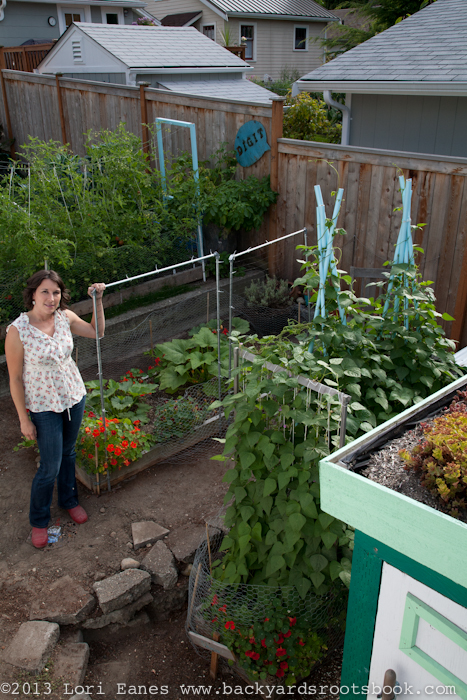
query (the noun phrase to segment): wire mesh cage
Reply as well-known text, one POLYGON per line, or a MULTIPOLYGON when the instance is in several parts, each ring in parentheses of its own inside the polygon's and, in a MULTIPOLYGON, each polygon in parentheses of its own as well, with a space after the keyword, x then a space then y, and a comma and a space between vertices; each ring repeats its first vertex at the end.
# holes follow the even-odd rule
POLYGON ((303 599, 294 586, 273 587, 264 585, 230 584, 217 580, 212 574, 214 563, 224 557, 221 547, 224 536, 222 517, 218 517, 210 523, 209 536, 198 548, 189 581, 189 594, 186 630, 196 652, 205 659, 210 659, 211 652, 199 644, 198 635, 208 640, 217 639, 231 650, 235 659, 234 670, 243 678, 251 681, 266 677, 269 682, 281 683, 292 677, 296 680, 308 676, 313 667, 342 645, 344 636, 347 593, 344 587, 338 585, 327 594, 320 596, 309 592, 303 599))

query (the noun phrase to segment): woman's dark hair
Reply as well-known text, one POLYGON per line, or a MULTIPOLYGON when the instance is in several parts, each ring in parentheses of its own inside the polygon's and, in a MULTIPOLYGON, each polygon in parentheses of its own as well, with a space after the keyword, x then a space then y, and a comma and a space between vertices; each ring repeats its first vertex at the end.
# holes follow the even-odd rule
POLYGON ((35 273, 27 280, 26 285, 27 285, 23 292, 23 298, 26 308, 30 311, 33 307, 33 294, 45 279, 49 279, 57 284, 61 290, 60 309, 66 309, 69 301, 70 301, 70 295, 61 278, 54 270, 40 270, 35 273))

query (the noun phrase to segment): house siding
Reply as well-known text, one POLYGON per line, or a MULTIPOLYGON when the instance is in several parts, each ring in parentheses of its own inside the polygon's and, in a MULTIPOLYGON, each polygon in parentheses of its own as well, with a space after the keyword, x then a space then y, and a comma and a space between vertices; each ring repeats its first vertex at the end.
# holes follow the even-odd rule
POLYGON ((467 97, 408 96, 404 95, 359 95, 353 94, 351 106, 352 115, 350 133, 350 145, 355 146, 459 157, 467 157, 467 140, 465 136, 465 125, 467 121, 467 97))
POLYGON ((53 40, 58 39, 60 35, 58 23, 58 17, 56 5, 49 4, 14 2, 13 0, 8 0, 7 5, 4 10, 4 18, 0 23, 0 44, 6 47, 13 46, 18 46, 29 39, 40 39, 53 40), (51 27, 47 21, 50 16, 56 17, 57 23, 55 27, 51 27))
POLYGON ((240 39, 240 25, 256 24, 256 61, 247 61, 254 69, 248 74, 263 78, 265 72, 274 79, 278 79, 283 69, 296 70, 299 76, 311 71, 323 64, 323 50, 319 42, 314 40, 323 36, 324 23, 316 23, 282 20, 242 19, 233 19, 229 21, 230 30, 234 37, 240 39), (307 27, 309 40, 306 51, 293 51, 294 29, 296 25, 307 27))
POLYGON ((126 77, 125 73, 64 73, 63 76, 65 77, 79 79, 84 80, 88 80, 111 83, 114 84, 126 85, 126 77))

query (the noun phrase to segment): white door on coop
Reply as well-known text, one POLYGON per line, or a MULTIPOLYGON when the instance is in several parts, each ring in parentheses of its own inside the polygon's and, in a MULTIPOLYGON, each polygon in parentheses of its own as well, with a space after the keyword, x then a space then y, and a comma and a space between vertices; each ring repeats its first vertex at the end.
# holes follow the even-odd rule
POLYGON ((370 669, 368 700, 376 700, 386 669, 395 670, 401 696, 422 700, 434 700, 442 696, 467 700, 467 608, 463 607, 384 562, 383 567, 370 669))

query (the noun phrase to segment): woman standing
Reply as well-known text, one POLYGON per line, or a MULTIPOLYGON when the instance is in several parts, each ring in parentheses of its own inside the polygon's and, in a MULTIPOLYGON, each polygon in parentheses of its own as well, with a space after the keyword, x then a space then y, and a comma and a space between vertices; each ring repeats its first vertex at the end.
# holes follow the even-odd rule
MULTIPOLYGON (((23 295, 27 311, 19 316, 7 329, 5 351, 10 379, 10 391, 18 414, 22 434, 27 439, 37 440, 40 453, 40 465, 32 483, 30 507, 30 522, 32 526, 32 544, 38 548, 46 547, 48 539, 47 530, 55 480, 57 479, 58 505, 68 511, 73 521, 81 525, 89 518, 78 502, 77 488, 75 476, 75 446, 84 411, 86 390, 78 369, 71 357, 73 346, 72 333, 89 338, 95 338, 95 315, 88 324, 67 308, 69 295, 59 275, 51 270, 40 270, 30 277, 23 295)), ((104 332, 105 322, 102 301, 105 284, 94 284, 87 290, 90 297, 96 290, 98 325, 100 337, 104 332)))

